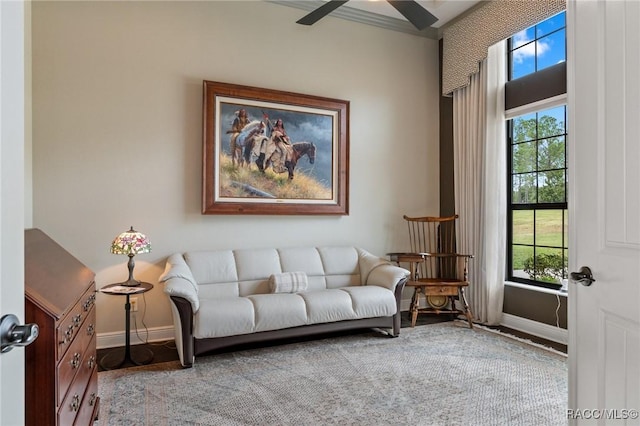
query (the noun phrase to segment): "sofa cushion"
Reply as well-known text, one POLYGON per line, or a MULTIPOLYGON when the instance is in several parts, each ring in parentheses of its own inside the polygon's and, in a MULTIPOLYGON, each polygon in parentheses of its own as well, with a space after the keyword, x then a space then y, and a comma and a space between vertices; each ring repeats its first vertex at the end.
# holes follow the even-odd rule
POLYGON ((358 252, 354 247, 320 247, 318 250, 320 254, 324 268, 325 275, 359 275, 358 252))
POLYGON ((385 288, 377 286, 355 286, 342 288, 340 290, 348 293, 351 297, 355 313, 358 318, 383 317, 395 315, 397 309, 396 300, 393 292, 385 288))
POLYGON ((199 296, 204 299, 207 298, 222 298, 235 296, 239 296, 239 288, 238 283, 234 282, 229 283, 220 283, 204 285, 199 285, 199 296))
POLYGON ((344 287, 355 286, 360 286, 361 279, 359 275, 329 275, 325 277, 326 289, 335 289, 344 287))
POLYGON ((317 248, 287 248, 285 249, 278 249, 282 270, 283 272, 292 271, 302 271, 306 273, 308 285, 307 290, 318 290, 326 288, 326 283, 323 264, 317 248))
POLYGON ((318 250, 320 254, 325 272, 325 278, 326 288, 339 288, 349 286, 356 286, 361 284, 360 272, 358 260, 359 254, 355 247, 320 247, 318 250))
POLYGON ((277 250, 273 249, 243 249, 243 250, 234 250, 235 262, 239 281, 246 281, 265 280, 272 274, 277 274, 283 272, 277 250))
POLYGON ((303 298, 298 294, 262 294, 245 297, 245 299, 250 300, 254 307, 255 313, 255 324, 254 331, 258 332, 263 331, 274 330, 305 325, 307 322, 307 313, 305 304, 303 298))
POLYGON ((239 297, 223 297, 225 298, 200 299, 200 308, 198 312, 194 317, 194 337, 199 338, 221 337, 234 335, 245 334, 253 332, 255 327, 255 315, 254 306, 250 299, 239 297))
POLYGON ((305 300, 308 314, 307 324, 315 324, 353 319, 357 319, 350 294, 340 289, 326 289, 328 290, 311 291, 303 292, 298 294, 305 300))
POLYGON ((194 277, 199 285, 213 283, 219 283, 238 282, 238 277, 235 265, 234 253, 230 250, 221 250, 219 251, 204 251, 188 252, 184 254, 185 261, 189 266, 194 277))
POLYGON ((309 276, 324 276, 324 269, 319 252, 316 248, 287 248, 285 249, 278 249, 282 271, 303 271, 309 276))

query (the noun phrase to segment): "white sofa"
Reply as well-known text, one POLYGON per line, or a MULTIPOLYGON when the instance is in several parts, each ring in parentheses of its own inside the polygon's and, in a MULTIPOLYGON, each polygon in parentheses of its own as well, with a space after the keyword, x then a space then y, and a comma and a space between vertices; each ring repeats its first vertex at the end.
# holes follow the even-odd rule
POLYGON ((165 284, 164 291, 170 297, 174 323, 176 344, 182 366, 191 367, 196 356, 215 349, 232 345, 348 329, 365 328, 390 329, 389 336, 398 336, 400 329, 400 306, 401 294, 409 272, 363 250, 355 247, 323 247, 317 248, 255 249, 206 251, 197 251, 173 255, 168 258, 165 270, 159 280, 165 284), (274 292, 271 286, 283 277, 291 277, 293 272, 307 288, 296 292, 274 292))

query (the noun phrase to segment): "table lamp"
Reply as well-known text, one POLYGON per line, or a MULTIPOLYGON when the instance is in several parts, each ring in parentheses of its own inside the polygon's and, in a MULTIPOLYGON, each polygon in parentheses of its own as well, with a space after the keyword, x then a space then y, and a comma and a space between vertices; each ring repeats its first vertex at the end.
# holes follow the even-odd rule
POLYGON ((120 284, 124 286, 135 286, 139 285, 139 282, 133 278, 133 271, 135 264, 133 259, 136 254, 143 253, 149 253, 151 249, 150 243, 147 237, 143 234, 136 231, 131 226, 131 229, 122 233, 114 239, 111 245, 111 254, 117 254, 126 255, 129 257, 128 266, 129 275, 128 280, 120 284))

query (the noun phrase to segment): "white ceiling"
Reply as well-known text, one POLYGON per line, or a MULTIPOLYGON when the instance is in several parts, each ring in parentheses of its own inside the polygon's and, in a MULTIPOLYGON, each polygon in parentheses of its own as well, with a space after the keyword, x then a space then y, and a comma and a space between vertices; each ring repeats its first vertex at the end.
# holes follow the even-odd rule
MULTIPOLYGON (((418 0, 419 4, 439 19, 432 27, 419 31, 392 6, 384 0, 351 0, 333 11, 328 16, 340 18, 421 36, 435 39, 439 38, 439 31, 444 25, 482 1, 483 0, 418 0)), ((300 13, 300 18, 319 7, 323 5, 324 1, 316 0, 266 0, 266 1, 284 6, 297 8, 306 11, 300 13)), ((320 21, 314 25, 320 25, 320 21)))
MULTIPOLYGON (((438 18, 438 21, 432 26, 439 29, 443 25, 470 8, 480 2, 477 0, 429 0, 425 1, 417 1, 420 5, 438 18)), ((404 20, 406 19, 393 7, 384 0, 351 0, 342 7, 350 7, 382 15, 404 20)))

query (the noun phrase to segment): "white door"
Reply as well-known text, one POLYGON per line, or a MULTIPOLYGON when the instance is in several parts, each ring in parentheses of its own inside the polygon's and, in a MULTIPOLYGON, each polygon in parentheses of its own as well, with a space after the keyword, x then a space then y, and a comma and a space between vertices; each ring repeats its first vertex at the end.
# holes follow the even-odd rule
POLYGON ((576 271, 583 266, 590 267, 596 281, 590 287, 572 282, 569 289, 569 417, 573 424, 640 424, 637 414, 640 409, 640 4, 637 0, 617 1, 594 1, 570 0, 568 4, 568 76, 569 116, 570 224, 570 269, 576 271))
MULTIPOLYGON (((11 314, 17 315, 20 321, 24 321, 24 172, 25 166, 24 147, 24 4, 20 1, 0 1, 0 184, 0 315, 11 314)), ((24 424, 24 348, 18 348, 0 355, 0 425, 11 426, 24 424)))

